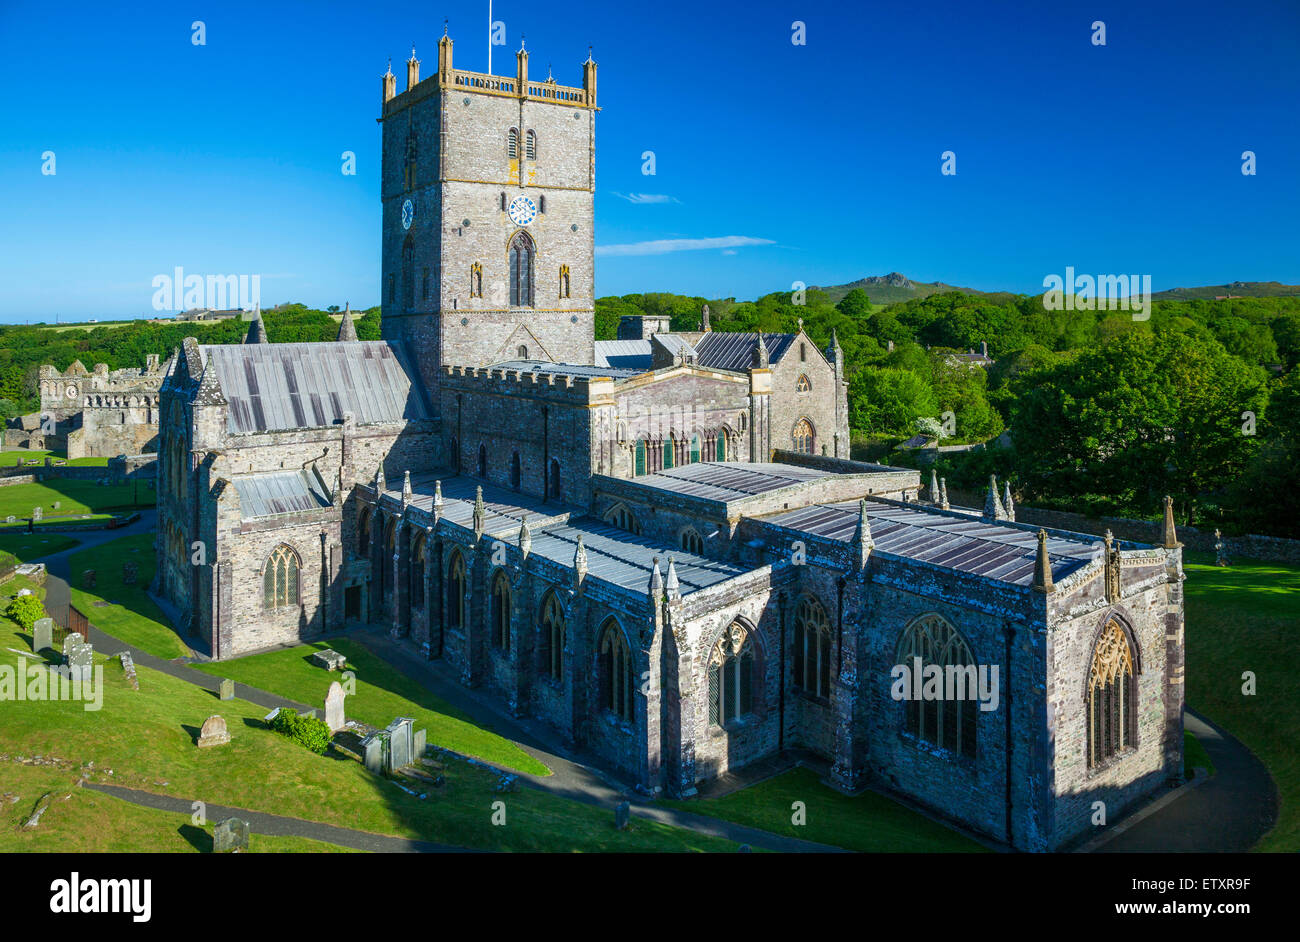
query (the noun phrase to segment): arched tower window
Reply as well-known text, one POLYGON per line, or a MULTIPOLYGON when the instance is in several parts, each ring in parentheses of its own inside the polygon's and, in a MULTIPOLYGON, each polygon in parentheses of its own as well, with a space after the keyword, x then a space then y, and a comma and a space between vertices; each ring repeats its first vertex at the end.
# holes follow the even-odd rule
POLYGON ((623 720, 629 722, 633 719, 633 695, 636 685, 630 647, 621 629, 611 618, 606 624, 599 647, 601 700, 605 708, 623 720))
POLYGON ((526 132, 525 139, 525 155, 526 159, 532 160, 536 159, 536 133, 531 129, 526 132))
POLYGON ((487 474, 487 452, 485 444, 481 443, 479 448, 478 457, 478 476, 486 480, 487 474))
POLYGON ((932 614, 917 619, 903 633, 897 651, 897 664, 905 665, 913 677, 918 669, 923 672, 928 665, 936 665, 942 673, 944 686, 939 699, 909 699, 905 701, 905 723, 907 731, 921 739, 968 758, 975 758, 977 714, 978 710, 976 665, 969 646, 959 632, 942 617, 932 614), (949 674, 965 678, 966 697, 948 696, 947 682, 949 674))
POLYGON ((559 298, 570 298, 570 267, 566 264, 560 266, 559 285, 559 298))
POLYGON ((558 458, 552 458, 550 462, 549 473, 550 479, 549 484, 550 498, 554 500, 560 500, 562 497, 561 467, 558 458))
POLYGON ((1088 762, 1090 769, 1136 744, 1136 682, 1133 652, 1127 635, 1120 624, 1112 618, 1104 627, 1095 646, 1088 679, 1087 707, 1088 735, 1088 762))
POLYGON ((529 357, 529 351, 527 345, 519 345, 517 349, 517 358, 521 360, 527 360, 529 357))
POLYGON ((263 583, 264 596, 263 603, 264 610, 270 611, 299 604, 299 582, 300 564, 297 554, 287 545, 281 544, 272 551, 264 566, 263 583))
POLYGON ((554 681, 561 681, 563 677, 563 654, 565 643, 566 623, 562 607, 554 591, 548 592, 544 601, 539 629, 539 672, 554 681))
POLYGON ((481 263, 476 262, 471 264, 470 281, 470 297, 475 298, 482 298, 482 267, 481 263))
POLYGON ((755 655, 753 640, 744 626, 734 621, 725 631, 711 653, 708 668, 709 719, 711 725, 722 726, 739 717, 752 712, 755 655))
POLYGON ((510 644, 511 596, 510 588, 504 572, 498 571, 493 579, 490 597, 490 638, 493 645, 505 652, 509 652, 510 644))
POLYGON ((530 236, 525 231, 520 231, 512 238, 509 246, 508 259, 510 283, 510 305, 515 306, 533 306, 533 290, 534 244, 530 236))
POLYGON ((801 418, 794 427, 792 434, 792 448, 796 453, 815 454, 815 435, 811 422, 806 418, 801 418))
POLYGON ((513 160, 518 158, 519 133, 517 129, 512 127, 508 132, 508 159, 513 160))
POLYGON ((370 550, 371 528, 371 513, 369 508, 363 508, 360 513, 357 530, 357 554, 362 558, 368 557, 370 550))
POLYGON ((793 657, 795 686, 818 697, 830 697, 831 633, 828 618, 822 605, 813 598, 805 597, 800 600, 796 609, 794 624, 794 644, 793 657))
POLYGON ((416 186, 418 165, 418 148, 417 137, 413 128, 407 139, 407 146, 404 164, 404 188, 409 191, 416 186))
POLYGON ((459 550, 453 550, 448 566, 448 576, 446 586, 446 606, 448 627, 459 630, 464 628, 465 621, 466 571, 463 557, 459 550))
POLYGON ((402 253, 402 264, 403 298, 404 310, 408 312, 414 308, 414 250, 412 237, 408 234, 403 244, 402 253))

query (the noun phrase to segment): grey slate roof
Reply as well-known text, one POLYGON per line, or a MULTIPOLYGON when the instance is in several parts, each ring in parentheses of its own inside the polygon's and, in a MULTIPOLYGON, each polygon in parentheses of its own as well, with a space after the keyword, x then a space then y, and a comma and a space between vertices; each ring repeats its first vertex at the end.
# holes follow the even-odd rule
MULTIPOLYGON (((1032 581, 1037 549, 1036 532, 989 522, 977 517, 952 516, 917 507, 904 507, 867 501, 867 512, 876 551, 1027 587, 1032 581)), ((765 519, 776 525, 846 542, 853 538, 859 515, 859 504, 855 502, 813 505, 765 519)), ((1100 541, 1077 540, 1048 535, 1047 546, 1055 582, 1086 566, 1102 552, 1100 541)))
POLYGON ((595 349, 595 364, 599 366, 642 371, 651 370, 652 358, 650 340, 630 340, 596 341, 594 345, 595 349))
MULTIPOLYGON (((701 366, 732 371, 743 372, 751 369, 754 348, 757 344, 758 333, 723 332, 715 330, 705 333, 695 345, 697 353, 697 363, 701 366)), ((764 333, 763 337, 769 356, 769 361, 773 363, 780 362, 798 335, 790 333, 776 334, 764 333)))
POLYGON ((345 411, 354 413, 358 425, 430 418, 430 412, 422 385, 403 350, 382 340, 350 343, 311 343, 200 345, 206 370, 213 370, 229 407, 227 425, 231 433, 325 427, 342 422, 345 411))
POLYGON ((281 514, 324 509, 331 506, 330 496, 315 472, 309 468, 304 470, 276 472, 236 476, 231 481, 239 497, 242 518, 246 520, 281 514))
POLYGON ((542 374, 569 375, 577 377, 602 377, 623 378, 635 375, 641 371, 620 369, 599 365, 580 365, 531 360, 512 360, 492 364, 490 369, 503 369, 542 374))
POLYGON ((632 479, 633 483, 663 489, 678 494, 721 501, 733 501, 811 480, 827 477, 831 473, 816 469, 776 463, 701 462, 677 467, 632 479))

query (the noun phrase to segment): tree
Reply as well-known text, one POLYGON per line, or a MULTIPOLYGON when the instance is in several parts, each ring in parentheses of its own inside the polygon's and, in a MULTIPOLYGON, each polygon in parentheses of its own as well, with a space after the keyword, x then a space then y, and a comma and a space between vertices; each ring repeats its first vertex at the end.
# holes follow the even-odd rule
POLYGON ((851 426, 868 432, 910 435, 916 418, 935 415, 940 411, 932 389, 922 376, 905 369, 867 367, 860 372, 851 380, 849 393, 851 426))

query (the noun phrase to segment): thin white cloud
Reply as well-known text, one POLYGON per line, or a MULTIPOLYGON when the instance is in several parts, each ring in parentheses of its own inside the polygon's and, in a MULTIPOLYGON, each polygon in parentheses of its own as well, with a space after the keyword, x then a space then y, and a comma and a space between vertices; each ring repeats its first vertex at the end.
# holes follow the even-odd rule
POLYGON ((681 203, 678 199, 672 196, 665 194, 637 193, 622 193, 615 191, 610 191, 616 196, 634 204, 656 204, 681 203))
POLYGON ((694 239, 672 239, 654 240, 632 243, 597 246, 596 251, 597 256, 628 256, 657 255, 683 251, 717 249, 732 249, 740 247, 770 245, 775 244, 773 240, 740 236, 718 237, 694 239))

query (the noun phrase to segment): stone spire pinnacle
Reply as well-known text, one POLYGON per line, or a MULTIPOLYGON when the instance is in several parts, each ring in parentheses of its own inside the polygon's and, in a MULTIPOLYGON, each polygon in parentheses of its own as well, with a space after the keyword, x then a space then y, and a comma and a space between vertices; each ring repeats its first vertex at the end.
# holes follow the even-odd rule
POLYGON ((701 332, 711 332, 710 317, 710 310, 709 306, 706 302, 702 307, 701 320, 701 332))
POLYGON ((404 472, 401 499, 403 507, 407 506, 411 501, 413 494, 411 483, 409 469, 404 472))
POLYGON ((940 503, 941 509, 948 510, 950 509, 949 501, 946 489, 946 478, 940 478, 940 488, 939 492, 940 496, 940 503))
POLYGON ((1047 532, 1041 528, 1037 535, 1037 553, 1032 585, 1035 592, 1049 593, 1053 591, 1053 581, 1049 555, 1047 549, 1047 532))
POLYGON ((579 584, 584 580, 588 570, 587 556, 582 535, 579 533, 574 554, 573 563, 576 578, 579 584))
POLYGON ((375 485, 377 497, 382 497, 386 489, 386 483, 382 463, 377 470, 375 478, 375 485))
POLYGON ((521 518, 520 528, 518 538, 519 546, 522 556, 526 559, 531 550, 531 531, 527 523, 527 516, 525 513, 521 518))
POLYGON ((936 505, 942 504, 936 469, 932 468, 929 489, 930 501, 936 505))
POLYGON ((753 353, 753 362, 755 367, 764 369, 769 366, 769 353, 764 341, 761 330, 757 335, 757 344, 753 353))
POLYGON ((1014 505, 1010 488, 1009 482, 1004 482, 1004 489, 1003 502, 1005 515, 1010 521, 1015 522, 1015 514, 1014 505))
POLYGON ((484 531, 485 515, 485 508, 482 493, 481 485, 476 487, 476 494, 473 509, 473 527, 476 538, 481 538, 484 531))
POLYGON ((337 338, 337 342, 353 342, 358 339, 350 310, 344 310, 337 338))
POLYGON ((664 585, 662 576, 657 555, 653 560, 651 573, 648 584, 648 595, 653 603, 657 603, 663 594, 663 589, 664 585))
POLYGON ((1166 495, 1164 499, 1163 534, 1163 546, 1168 549, 1176 548, 1181 546, 1177 539, 1174 517, 1172 496, 1166 495))
POLYGON ((668 563, 668 567, 665 588, 666 595, 670 600, 681 599, 680 585, 674 561, 670 555, 668 563))
POLYGON ((435 481, 435 487, 432 505, 435 523, 441 518, 443 505, 443 499, 441 489, 441 479, 435 481))
POLYGON ((853 541, 858 553, 857 561, 860 568, 865 568, 874 544, 870 528, 869 518, 867 512, 867 503, 864 498, 859 501, 859 516, 855 530, 853 541))
POLYGON ((994 475, 990 475, 983 516, 988 520, 1005 520, 1007 516, 997 491, 997 483, 994 475))
POLYGON ((260 306, 254 311, 254 316, 245 339, 245 343, 250 344, 258 343, 265 344, 269 342, 260 311, 260 306))

